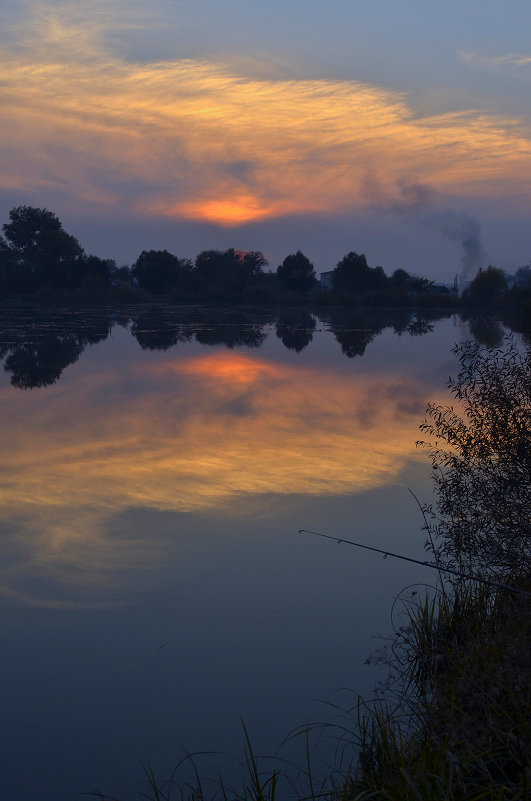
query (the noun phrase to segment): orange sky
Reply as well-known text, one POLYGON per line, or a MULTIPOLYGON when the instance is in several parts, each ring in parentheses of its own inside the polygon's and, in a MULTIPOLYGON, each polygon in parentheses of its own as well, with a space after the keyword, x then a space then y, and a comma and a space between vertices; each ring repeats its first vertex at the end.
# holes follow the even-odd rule
MULTIPOLYGON (((0 178, 0 198, 7 209, 12 200, 47 206, 74 217, 95 236, 91 218, 119 221, 128 215, 147 228, 162 220, 181 225, 180 240, 187 221, 205 225, 209 231, 225 229, 243 231, 246 225, 281 222, 295 217, 312 221, 353 218, 368 211, 364 180, 368 171, 375 175, 388 195, 402 179, 432 186, 443 204, 462 205, 473 213, 475 205, 493 203, 522 215, 530 214, 531 129, 525 118, 491 102, 489 107, 463 102, 462 89, 447 90, 437 108, 437 91, 426 102, 424 95, 366 79, 321 77, 287 68, 278 57, 271 57, 264 75, 264 54, 197 53, 193 56, 156 58, 156 41, 174 25, 176 38, 187 19, 183 8, 173 21, 156 17, 167 5, 159 0, 150 12, 136 2, 114 4, 29 0, 20 16, 8 13, 0 41, 2 125, 0 135, 3 168, 0 178), (143 37, 152 43, 152 57, 140 59, 126 52, 143 37)), ((472 53, 454 53, 454 58, 471 71, 484 63, 472 53)), ((154 236, 144 247, 160 247, 154 236)), ((512 61, 525 68, 525 55, 512 61)))

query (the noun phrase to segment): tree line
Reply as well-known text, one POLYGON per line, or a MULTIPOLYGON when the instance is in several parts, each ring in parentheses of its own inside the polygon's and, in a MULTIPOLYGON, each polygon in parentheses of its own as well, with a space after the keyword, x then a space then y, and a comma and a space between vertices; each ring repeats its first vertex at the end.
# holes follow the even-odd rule
MULTIPOLYGON (((77 293, 129 289, 129 300, 146 295, 164 296, 176 302, 227 301, 250 303, 303 302, 309 298, 322 303, 355 303, 361 298, 370 305, 458 305, 458 296, 447 289, 434 287, 433 282, 398 268, 389 277, 380 266, 370 267, 365 255, 351 251, 342 258, 334 268, 326 273, 326 283, 317 279, 315 267, 302 251, 287 255, 275 271, 264 271, 268 264, 263 252, 234 249, 201 251, 194 260, 179 257, 167 250, 143 250, 132 266, 118 267, 113 260, 86 254, 76 238, 66 232, 57 216, 47 209, 21 205, 11 209, 0 240, 0 294, 12 295, 64 290, 77 293)), ((510 286, 503 271, 492 266, 479 270, 460 300, 463 305, 500 308, 503 304, 522 308, 531 320, 531 266, 520 268, 510 286)))

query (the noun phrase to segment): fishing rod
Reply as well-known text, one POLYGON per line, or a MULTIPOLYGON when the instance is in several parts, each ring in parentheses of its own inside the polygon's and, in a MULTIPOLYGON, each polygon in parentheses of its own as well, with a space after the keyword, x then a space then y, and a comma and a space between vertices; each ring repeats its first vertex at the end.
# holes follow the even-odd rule
POLYGON ((428 561, 424 561, 353 541, 319 532, 304 529, 300 529, 298 534, 309 534, 334 541, 339 544, 344 543, 359 548, 382 554, 384 558, 391 557, 434 569, 465 579, 471 580, 499 589, 531 597, 531 592, 495 582, 491 580, 464 573, 451 568, 441 566, 428 561))

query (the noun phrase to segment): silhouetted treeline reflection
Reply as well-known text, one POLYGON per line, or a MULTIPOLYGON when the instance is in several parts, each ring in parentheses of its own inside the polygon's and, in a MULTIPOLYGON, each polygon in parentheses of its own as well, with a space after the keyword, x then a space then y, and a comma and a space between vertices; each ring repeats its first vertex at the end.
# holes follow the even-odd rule
POLYGON ((106 312, 90 313, 81 312, 66 313, 35 310, 29 311, 8 310, 2 309, 0 321, 0 358, 4 359, 4 369, 11 374, 11 385, 21 389, 42 388, 55 383, 60 377, 64 369, 78 360, 85 347, 106 340, 114 322, 106 312))
MULTIPOLYGON (((449 312, 424 310, 420 313, 405 309, 386 310, 329 308, 324 311, 311 312, 306 309, 214 309, 157 305, 104 310, 85 309, 79 310, 21 309, 13 306, 0 309, 0 354, 5 371, 11 374, 11 385, 21 389, 44 388, 57 382, 65 368, 75 363, 86 348, 106 339, 114 327, 120 326, 129 330, 142 349, 147 351, 168 350, 193 341, 202 345, 232 348, 260 348, 270 335, 276 335, 287 349, 300 353, 309 346, 317 329, 331 332, 346 358, 361 357, 372 342, 385 331, 390 330, 399 336, 423 336, 431 333, 437 320, 451 317, 449 312)), ((455 323, 465 324, 471 337, 480 343, 493 348, 500 343, 504 332, 503 322, 493 316, 454 316, 455 323)))
POLYGON ((276 324, 276 332, 277 336, 282 342, 286 348, 294 350, 298 353, 302 351, 312 340, 316 325, 316 318, 306 310, 301 310, 281 313, 278 318, 276 324))

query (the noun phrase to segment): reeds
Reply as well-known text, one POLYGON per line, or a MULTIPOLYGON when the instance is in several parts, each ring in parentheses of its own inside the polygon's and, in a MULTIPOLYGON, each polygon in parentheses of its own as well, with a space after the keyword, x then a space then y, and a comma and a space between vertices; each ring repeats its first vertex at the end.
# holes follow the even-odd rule
POLYGON ((429 598, 409 610, 409 624, 398 635, 400 642, 395 652, 402 671, 402 688, 409 688, 394 701, 380 699, 364 708, 358 732, 361 758, 350 782, 349 796, 396 800, 431 799, 435 800, 528 799, 531 791, 531 602, 529 598, 491 590, 473 583, 458 583, 452 591, 429 598))

